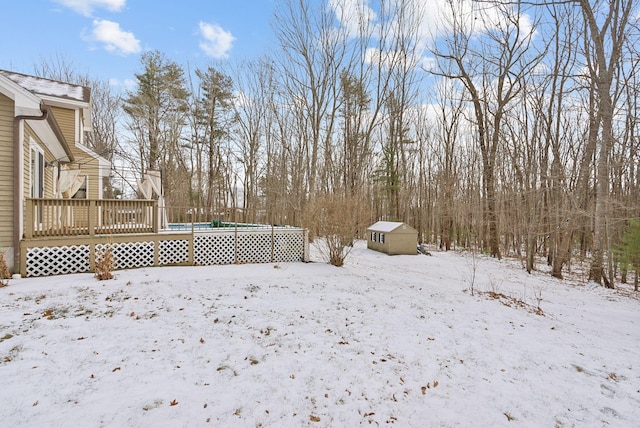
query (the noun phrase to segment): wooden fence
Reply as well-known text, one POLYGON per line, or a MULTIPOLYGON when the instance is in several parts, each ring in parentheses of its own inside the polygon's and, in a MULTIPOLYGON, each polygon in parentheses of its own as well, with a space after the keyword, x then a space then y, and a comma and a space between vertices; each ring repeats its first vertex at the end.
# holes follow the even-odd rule
POLYGON ((73 199, 27 199, 25 213, 25 239, 45 237, 80 236, 92 236, 104 234, 114 235, 119 234, 154 233, 159 232, 159 218, 157 200, 119 200, 73 199))

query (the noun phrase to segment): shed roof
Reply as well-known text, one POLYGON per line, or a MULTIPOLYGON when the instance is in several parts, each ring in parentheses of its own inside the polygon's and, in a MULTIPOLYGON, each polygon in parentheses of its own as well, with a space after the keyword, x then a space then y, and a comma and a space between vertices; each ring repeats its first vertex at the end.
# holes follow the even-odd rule
POLYGON ((379 221, 368 227, 369 230, 373 230, 376 231, 389 233, 406 223, 401 222, 379 221))

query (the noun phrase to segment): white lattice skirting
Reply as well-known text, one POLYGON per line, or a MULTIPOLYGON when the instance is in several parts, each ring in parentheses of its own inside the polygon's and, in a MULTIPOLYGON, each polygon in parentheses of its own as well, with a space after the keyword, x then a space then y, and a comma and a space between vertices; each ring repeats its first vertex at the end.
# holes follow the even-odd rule
POLYGON ((27 276, 45 276, 61 274, 67 274, 84 272, 88 272, 90 268, 89 263, 89 257, 90 245, 73 245, 71 246, 45 247, 43 248, 30 248, 27 253, 27 276))
POLYGON ((260 230, 250 230, 198 233, 194 237, 194 265, 205 265, 243 263, 291 262, 303 260, 305 251, 305 236, 303 230, 278 230, 264 229, 260 230))
MULTIPOLYGON (((186 239, 174 239, 136 240, 131 242, 103 243, 95 244, 95 258, 100 259, 107 249, 111 250, 115 269, 124 269, 150 266, 183 265, 190 263, 191 242, 193 242, 193 265, 214 265, 240 263, 259 263, 304 261, 307 248, 305 231, 301 229, 257 229, 255 230, 229 230, 209 232, 198 232, 186 239)), ((26 275, 30 277, 87 272, 91 270, 89 260, 92 245, 55 246, 49 247, 32 247, 27 249, 26 258, 26 275)))

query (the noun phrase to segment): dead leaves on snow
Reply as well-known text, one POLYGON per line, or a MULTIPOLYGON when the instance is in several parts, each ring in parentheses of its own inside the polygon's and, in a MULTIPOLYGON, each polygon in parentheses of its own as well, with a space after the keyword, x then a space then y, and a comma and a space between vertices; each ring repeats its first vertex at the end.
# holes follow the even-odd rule
POLYGON ((426 386, 422 386, 421 389, 422 394, 425 395, 427 390, 427 389, 436 388, 439 386, 439 382, 436 380, 434 380, 433 385, 432 387, 431 383, 427 383, 427 385, 426 386))
MULTIPOLYGON (((370 424, 374 423, 377 425, 375 426, 380 426, 380 423, 373 418, 377 414, 374 412, 368 412, 363 414, 363 418, 367 418, 367 422, 370 424)), ((388 425, 393 424, 398 421, 398 418, 392 415, 384 422, 388 425)))
POLYGON ((521 299, 517 298, 493 291, 478 291, 477 294, 487 296, 488 299, 498 300, 505 306, 525 309, 529 312, 537 315, 544 316, 545 314, 539 306, 536 307, 525 302, 521 299))

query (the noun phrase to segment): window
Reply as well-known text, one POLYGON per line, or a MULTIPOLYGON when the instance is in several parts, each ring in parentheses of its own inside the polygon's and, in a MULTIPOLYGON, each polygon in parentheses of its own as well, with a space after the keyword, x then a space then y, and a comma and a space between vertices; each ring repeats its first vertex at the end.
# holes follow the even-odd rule
POLYGON ((380 233, 379 236, 379 242, 382 244, 384 244, 385 240, 385 236, 384 233, 380 233))
POLYGON ((32 140, 30 143, 30 198, 44 198, 44 151, 32 140))
POLYGON ((86 175, 79 175, 79 180, 82 180, 82 184, 78 187, 78 189, 74 195, 71 197, 74 199, 87 199, 88 195, 88 176, 86 175))
MULTIPOLYGON (((30 179, 30 198, 44 198, 44 152, 32 139, 30 142, 30 169, 29 173, 30 179)), ((42 222, 43 213, 41 205, 34 213, 34 220, 36 224, 42 222)))
POLYGON ((42 198, 44 195, 44 152, 33 142, 31 146, 30 167, 30 196, 33 198, 42 198))
POLYGON ((371 240, 372 242, 376 242, 376 232, 371 232, 371 240))

